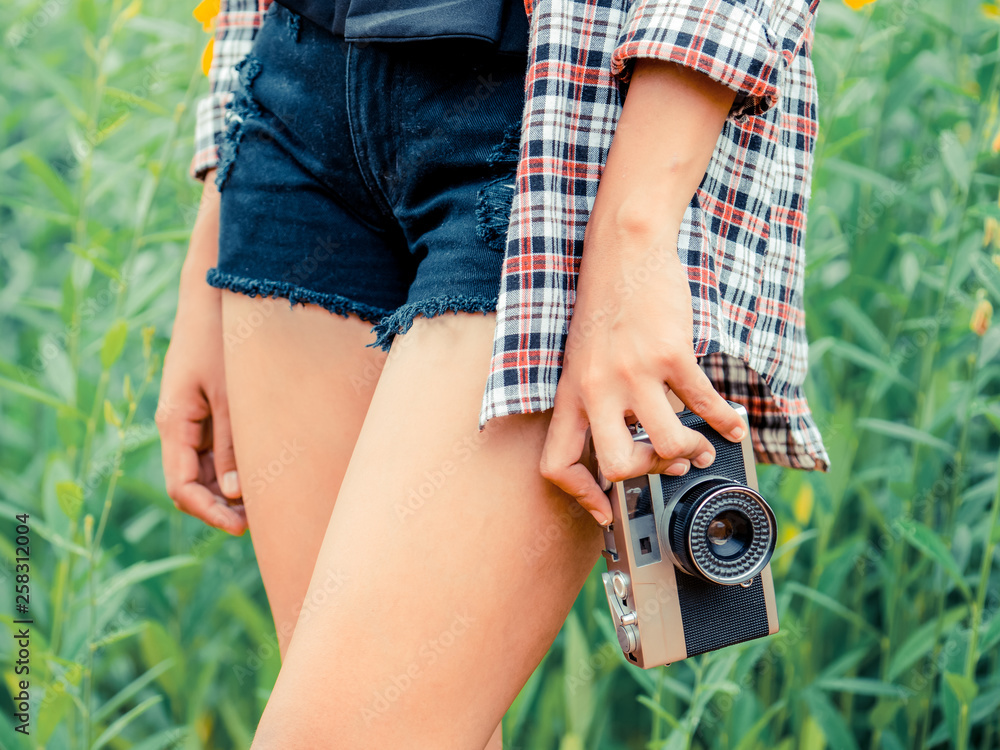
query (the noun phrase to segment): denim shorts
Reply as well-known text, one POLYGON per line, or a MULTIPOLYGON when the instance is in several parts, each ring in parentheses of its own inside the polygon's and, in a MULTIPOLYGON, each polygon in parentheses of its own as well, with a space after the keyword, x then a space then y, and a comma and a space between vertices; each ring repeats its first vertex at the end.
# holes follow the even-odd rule
POLYGON ((397 333, 406 333, 416 315, 430 317, 447 312, 493 312, 496 308, 520 142, 527 55, 500 53, 478 40, 451 38, 397 42, 348 42, 273 1, 247 57, 238 64, 239 85, 226 111, 227 125, 215 179, 221 193, 218 265, 207 273, 209 285, 251 295, 281 297, 295 303, 314 303, 343 316, 353 314, 373 324, 374 345, 387 349, 397 333))

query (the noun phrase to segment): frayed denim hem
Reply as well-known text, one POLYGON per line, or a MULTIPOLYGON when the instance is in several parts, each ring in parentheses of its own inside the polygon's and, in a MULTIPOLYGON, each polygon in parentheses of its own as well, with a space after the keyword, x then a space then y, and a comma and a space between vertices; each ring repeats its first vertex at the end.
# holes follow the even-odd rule
POLYGON ((372 330, 377 336, 376 341, 368 346, 379 347, 385 351, 389 350, 394 338, 397 334, 405 334, 411 327, 417 314, 429 318, 449 312, 486 313, 496 312, 497 297, 487 297, 458 295, 422 300, 404 305, 375 325, 372 330))
POLYGON ((335 294, 317 292, 286 282, 281 282, 237 276, 211 268, 206 277, 207 283, 212 287, 224 289, 254 297, 278 297, 288 299, 291 305, 308 303, 315 304, 344 317, 354 314, 366 322, 377 323, 393 313, 393 311, 357 302, 335 294))

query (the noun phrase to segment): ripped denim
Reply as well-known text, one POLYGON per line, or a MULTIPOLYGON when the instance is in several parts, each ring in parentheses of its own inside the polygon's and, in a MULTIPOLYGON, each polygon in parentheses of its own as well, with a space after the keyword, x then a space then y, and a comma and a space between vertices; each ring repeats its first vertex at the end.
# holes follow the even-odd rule
POLYGON ((373 324, 373 345, 387 350, 396 336, 407 332, 416 316, 432 317, 448 313, 487 313, 495 311, 520 150, 527 54, 502 54, 473 39, 446 39, 352 44, 273 2, 249 54, 237 67, 240 83, 227 108, 227 128, 220 152, 216 181, 221 193, 219 260, 206 279, 210 285, 249 295, 281 297, 293 304, 317 304, 338 315, 354 315, 373 324))

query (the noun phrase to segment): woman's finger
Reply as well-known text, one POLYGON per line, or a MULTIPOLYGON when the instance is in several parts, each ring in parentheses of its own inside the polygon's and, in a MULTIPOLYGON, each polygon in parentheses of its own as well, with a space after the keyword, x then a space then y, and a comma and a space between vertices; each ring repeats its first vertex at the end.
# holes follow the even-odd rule
POLYGON ((624 418, 625 406, 612 406, 608 402, 592 408, 590 415, 590 425, 597 461, 604 477, 613 483, 646 473, 646 468, 650 460, 649 454, 635 443, 624 418))
POLYGON ((201 481, 201 471, 199 447, 204 441, 204 422, 187 420, 174 413, 158 421, 160 431, 164 474, 167 493, 179 510, 200 519, 211 526, 222 529, 234 535, 241 535, 247 526, 245 514, 241 510, 228 507, 224 498, 214 495, 201 481))
POLYGON ((580 461, 585 446, 587 431, 586 417, 578 408, 574 408, 557 395, 556 402, 541 455, 540 472, 542 476, 573 497, 604 527, 610 522, 612 517, 610 501, 597 484, 593 475, 580 461))
POLYGON ((228 409, 228 403, 224 393, 211 398, 213 438, 213 447, 215 474, 222 492, 225 496, 231 499, 241 498, 241 489, 238 476, 228 409))
POLYGON ((211 526, 236 536, 242 535, 247 528, 247 521, 243 506, 229 506, 223 497, 214 494, 206 487, 197 481, 184 483, 178 490, 175 505, 181 510, 211 526))
POLYGON ((684 358, 673 370, 669 385, 690 410, 701 417, 717 432, 725 438, 734 442, 741 440, 745 434, 747 427, 738 413, 715 389, 710 379, 693 358, 684 358))
POLYGON ((668 399, 663 384, 650 384, 635 395, 633 409, 649 438, 655 453, 649 473, 663 473, 677 476, 686 473, 692 463, 699 468, 705 468, 714 461, 715 453, 711 443, 703 434, 682 425, 668 399))

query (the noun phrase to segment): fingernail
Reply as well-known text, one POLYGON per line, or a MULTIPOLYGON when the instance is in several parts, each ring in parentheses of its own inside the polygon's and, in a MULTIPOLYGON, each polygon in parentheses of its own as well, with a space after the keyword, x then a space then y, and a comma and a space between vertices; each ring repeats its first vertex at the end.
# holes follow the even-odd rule
POLYGON ((669 466, 666 473, 674 475, 681 475, 686 474, 689 469, 689 464, 685 460, 680 462, 677 462, 669 466))
POLYGON ((738 441, 743 439, 745 432, 742 427, 738 427, 729 433, 728 438, 732 441, 738 441))
POLYGON ((711 451, 706 451, 698 456, 693 463, 699 468, 705 468, 712 464, 714 457, 711 451))
POLYGON ((229 471, 222 476, 222 488, 225 494, 232 496, 240 494, 240 486, 237 471, 229 471))
POLYGON ((599 511, 594 510, 590 512, 600 526, 604 527, 607 526, 610 522, 604 514, 599 511))

